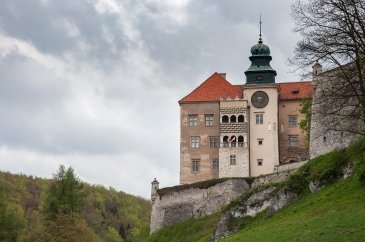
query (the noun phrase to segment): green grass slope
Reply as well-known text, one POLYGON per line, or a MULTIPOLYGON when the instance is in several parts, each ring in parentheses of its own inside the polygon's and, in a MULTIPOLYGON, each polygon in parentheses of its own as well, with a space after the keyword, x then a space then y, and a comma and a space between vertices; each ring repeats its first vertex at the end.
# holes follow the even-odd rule
MULTIPOLYGON (((284 187, 299 194, 298 198, 291 204, 269 217, 265 211, 253 218, 249 217, 241 218, 243 222, 243 227, 239 232, 232 236, 218 241, 226 242, 233 241, 263 242, 293 241, 365 241, 365 137, 346 149, 329 153, 312 160, 302 167, 284 183, 272 185, 284 187), (314 194, 309 191, 308 184, 313 179, 326 186, 314 194), (343 167, 349 163, 353 168, 353 173, 351 177, 344 180, 340 179, 343 167)), ((221 213, 222 212, 197 220, 191 220, 161 229, 150 237, 150 241, 174 241, 178 242, 197 241, 209 241, 221 213)))
POLYGON ((222 242, 235 241, 277 241, 357 241, 365 241, 365 187, 361 182, 356 179, 352 179, 343 180, 322 189, 318 192, 313 194, 306 193, 294 203, 283 209, 269 219, 265 218, 265 212, 256 218, 246 222, 243 229, 238 233, 231 237, 221 240, 222 242))

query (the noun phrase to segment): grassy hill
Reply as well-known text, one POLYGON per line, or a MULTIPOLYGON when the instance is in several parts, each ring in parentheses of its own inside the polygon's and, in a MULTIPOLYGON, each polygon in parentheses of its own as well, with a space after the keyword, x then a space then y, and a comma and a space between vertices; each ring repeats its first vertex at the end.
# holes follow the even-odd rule
POLYGON ((144 241, 149 233, 149 224, 151 208, 151 203, 145 199, 127 194, 113 189, 101 186, 82 183, 82 189, 83 199, 79 213, 74 215, 70 219, 62 214, 55 220, 47 220, 45 213, 45 207, 48 197, 49 187, 55 180, 40 179, 31 176, 19 175, 15 175, 4 172, 0 172, 0 241, 80 241, 76 235, 85 232, 84 241, 132 241, 144 241), (50 234, 51 238, 43 236, 46 232, 50 234))
MULTIPOLYGON (((285 182, 273 185, 284 187, 297 193, 298 197, 295 201, 272 216, 268 216, 267 210, 254 217, 245 217, 240 219, 243 225, 241 230, 232 236, 219 241, 258 241, 262 242, 271 241, 365 241, 365 138, 361 140, 344 150, 335 151, 319 157, 310 161, 285 182), (317 180, 325 186, 315 193, 310 192, 308 187, 309 181, 317 180), (341 180, 343 167, 349 163, 353 168, 352 177, 341 180)), ((209 241, 220 215, 225 209, 221 212, 201 219, 186 221, 160 230, 151 237, 149 241, 209 241)))

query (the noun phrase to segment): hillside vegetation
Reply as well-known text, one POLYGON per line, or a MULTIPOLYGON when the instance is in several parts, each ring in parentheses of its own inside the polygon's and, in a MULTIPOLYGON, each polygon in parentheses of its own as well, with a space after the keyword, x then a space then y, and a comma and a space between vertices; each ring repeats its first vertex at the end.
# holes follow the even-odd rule
POLYGON ((0 241, 120 241, 143 241, 148 234, 151 206, 150 202, 142 198, 116 191, 112 188, 108 189, 102 186, 88 184, 80 182, 71 168, 67 169, 61 166, 57 174, 50 180, 21 175, 15 175, 0 171, 0 241))
MULTIPOLYGON (((365 241, 365 139, 363 138, 346 149, 332 152, 311 160, 296 172, 286 181, 279 184, 272 184, 272 186, 280 187, 296 193, 298 197, 291 204, 274 214, 264 211, 255 217, 238 218, 234 223, 241 224, 242 228, 239 232, 230 237, 218 241, 258 241, 262 242, 271 241, 365 241), (348 163, 353 169, 351 177, 342 180, 343 169, 348 163), (313 194, 308 190, 310 181, 315 181, 323 187, 313 194)), ((211 238, 221 214, 233 205, 229 205, 218 213, 201 219, 186 221, 160 230, 151 237, 149 241, 207 241, 211 238)), ((241 201, 233 201, 235 205, 241 201)))

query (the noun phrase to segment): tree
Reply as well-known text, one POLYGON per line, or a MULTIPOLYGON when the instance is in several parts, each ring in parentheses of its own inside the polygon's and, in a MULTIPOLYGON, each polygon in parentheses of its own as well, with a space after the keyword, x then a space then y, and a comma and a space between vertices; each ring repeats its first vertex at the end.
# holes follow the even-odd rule
POLYGON ((13 204, 6 202, 3 194, 0 189, 0 241, 17 241, 17 239, 21 231, 25 224, 24 213, 23 209, 17 204, 13 204))
POLYGON ((61 165, 60 166, 57 173, 53 175, 54 180, 52 184, 50 185, 46 202, 45 206, 45 210, 46 214, 49 219, 54 219, 61 214, 65 214, 73 216, 74 213, 79 213, 84 200, 85 195, 83 191, 83 186, 79 179, 74 172, 73 168, 69 167, 66 171, 65 166, 61 165))
POLYGON ((318 76, 318 80, 315 93, 316 97, 313 98, 313 105, 316 105, 316 112, 322 117, 318 118, 328 130, 345 131, 360 134, 365 134, 364 123, 365 125, 365 0, 311 0, 305 1, 299 0, 292 7, 292 16, 295 22, 295 31, 300 33, 302 38, 297 44, 294 57, 289 61, 294 65, 301 69, 309 66, 318 61, 327 69, 332 71, 327 71, 318 76))
POLYGON ((299 127, 301 128, 305 135, 308 142, 310 141, 310 134, 311 116, 311 110, 312 100, 309 98, 304 98, 302 101, 302 106, 300 110, 300 113, 304 115, 303 119, 299 122, 299 127))

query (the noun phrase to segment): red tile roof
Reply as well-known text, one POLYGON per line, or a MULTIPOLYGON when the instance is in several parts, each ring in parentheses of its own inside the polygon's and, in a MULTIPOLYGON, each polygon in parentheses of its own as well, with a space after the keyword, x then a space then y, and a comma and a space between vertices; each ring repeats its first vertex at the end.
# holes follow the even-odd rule
POLYGON ((307 97, 312 97, 312 82, 310 81, 306 81, 304 82, 296 82, 282 83, 278 83, 279 89, 279 99, 282 100, 292 100, 301 99, 307 97))
POLYGON ((229 97, 233 99, 237 97, 242 98, 242 90, 240 85, 233 85, 230 83, 218 73, 215 73, 211 76, 199 86, 189 94, 180 100, 179 103, 194 102, 218 101, 222 98, 227 98, 229 97))

